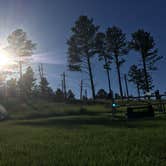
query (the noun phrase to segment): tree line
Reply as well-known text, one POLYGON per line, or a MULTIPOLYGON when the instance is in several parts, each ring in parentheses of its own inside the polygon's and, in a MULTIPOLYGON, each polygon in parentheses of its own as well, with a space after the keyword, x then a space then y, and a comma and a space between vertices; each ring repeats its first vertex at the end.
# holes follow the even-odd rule
MULTIPOLYGON (((44 75, 43 69, 43 65, 39 65, 39 73, 40 79, 37 81, 36 77, 35 79, 35 74, 31 66, 29 66, 27 67, 25 72, 23 73, 21 78, 17 79, 15 78, 11 78, 6 81, 6 83, 4 83, 3 73, 1 73, 1 80, 0 84, 1 86, 0 97, 21 97, 21 99, 31 99, 38 98, 47 100, 58 101, 64 101, 65 99, 65 95, 63 91, 59 88, 58 87, 55 91, 51 88, 47 79, 44 75)), ((66 100, 70 101, 75 100, 75 96, 71 89, 70 88, 67 92, 66 96, 66 100)))
MULTIPOLYGON (((93 57, 97 56, 99 61, 100 62, 104 63, 103 68, 106 72, 107 79, 108 83, 109 93, 107 94, 110 98, 113 96, 112 92, 113 92, 111 80, 111 74, 112 64, 114 63, 116 67, 118 84, 119 84, 119 93, 122 99, 124 95, 123 92, 121 76, 121 67, 126 61, 125 57, 128 55, 131 50, 138 52, 140 54, 141 64, 133 64, 130 68, 128 74, 128 81, 132 82, 136 86, 138 93, 139 97, 142 91, 145 94, 154 88, 153 81, 151 74, 152 71, 157 70, 157 67, 155 66, 156 62, 162 59, 162 56, 159 56, 153 36, 148 32, 142 29, 139 29, 131 34, 131 40, 128 40, 125 33, 122 30, 122 29, 116 26, 108 27, 104 32, 100 30, 100 26, 94 24, 93 19, 86 16, 80 16, 75 22, 71 30, 71 35, 67 41, 68 49, 67 55, 68 63, 68 67, 70 71, 86 72, 89 76, 89 80, 91 85, 91 89, 93 100, 97 97, 106 95, 106 92, 102 89, 99 90, 97 94, 96 93, 94 79, 94 66, 92 65, 92 61, 93 57)), ((24 57, 31 56, 36 48, 37 44, 32 42, 28 37, 26 32, 21 29, 17 29, 10 34, 7 39, 8 43, 6 50, 11 54, 16 56, 19 68, 19 79, 12 78, 6 82, 7 87, 10 94, 16 94, 20 96, 31 96, 32 94, 38 96, 45 98, 49 96, 53 96, 60 95, 59 99, 68 97, 66 98, 74 98, 73 91, 69 90, 68 94, 59 88, 55 93, 50 86, 43 72, 43 66, 39 64, 39 72, 40 80, 38 83, 34 77, 34 73, 31 67, 28 67, 25 73, 23 73, 22 65, 24 64, 24 57)), ((5 75, 11 74, 6 72, 5 75)), ((2 75, 0 79, 4 78, 2 75)), ((119 98, 118 94, 115 95, 119 98)))
POLYGON ((8 45, 5 49, 18 60, 15 60, 19 63, 17 65, 19 68, 19 76, 13 77, 13 72, 14 74, 17 69, 13 66, 12 65, 12 70, 11 72, 5 71, 1 71, 0 74, 0 93, 1 97, 19 97, 23 99, 28 98, 28 99, 33 98, 41 98, 51 100, 61 101, 68 100, 74 100, 75 96, 71 89, 70 89, 66 92, 65 92, 59 88, 55 91, 51 88, 47 79, 44 73, 43 65, 41 63, 38 67, 38 74, 40 78, 38 81, 35 77, 35 74, 31 66, 27 67, 25 71, 23 71, 23 66, 26 62, 23 57, 31 56, 36 48, 37 44, 32 42, 28 37, 26 32, 25 32, 21 29, 17 29, 14 31, 7 37, 8 45), (9 77, 8 79, 6 78, 9 77))
POLYGON ((150 72, 157 69, 156 65, 155 67, 156 62, 162 59, 162 56, 159 56, 153 36, 148 32, 142 29, 139 29, 131 34, 131 41, 127 40, 126 34, 122 30, 122 29, 116 26, 108 27, 105 32, 101 32, 98 25, 95 25, 93 19, 86 16, 80 16, 76 21, 71 29, 71 35, 67 42, 68 46, 68 66, 69 70, 74 71, 84 72, 88 73, 91 86, 91 90, 93 99, 95 99, 96 95, 94 83, 94 79, 93 75, 96 74, 92 72, 93 67, 92 64, 92 57, 97 56, 99 60, 104 62, 103 68, 106 72, 108 82, 109 92, 112 93, 110 76, 112 65, 114 63, 116 67, 119 86, 119 93, 122 99, 124 95, 122 87, 121 74, 121 67, 125 62, 125 55, 128 55, 131 50, 135 51, 139 53, 142 61, 141 66, 137 64, 133 64, 130 68, 128 73, 129 81, 133 83, 136 87, 140 97, 140 90, 144 93, 150 92, 153 88, 153 80, 150 72))

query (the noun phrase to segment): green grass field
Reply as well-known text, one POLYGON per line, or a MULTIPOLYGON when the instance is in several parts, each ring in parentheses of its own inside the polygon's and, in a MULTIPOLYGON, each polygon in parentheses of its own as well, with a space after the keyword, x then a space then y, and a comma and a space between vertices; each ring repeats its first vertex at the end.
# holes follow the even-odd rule
POLYGON ((154 119, 138 120, 127 121, 124 117, 123 109, 117 113, 117 116, 113 119, 111 115, 109 107, 101 105, 83 106, 87 109, 81 113, 79 105, 73 105, 49 103, 32 103, 32 105, 28 105, 27 103, 17 104, 10 102, 10 105, 3 103, 9 113, 9 120, 1 121, 0 124, 0 166, 13 166, 17 165, 24 166, 53 166, 57 165, 70 166, 97 166, 105 165, 114 166, 120 165, 125 166, 155 166, 166 165, 166 116, 162 114, 158 114, 154 119))

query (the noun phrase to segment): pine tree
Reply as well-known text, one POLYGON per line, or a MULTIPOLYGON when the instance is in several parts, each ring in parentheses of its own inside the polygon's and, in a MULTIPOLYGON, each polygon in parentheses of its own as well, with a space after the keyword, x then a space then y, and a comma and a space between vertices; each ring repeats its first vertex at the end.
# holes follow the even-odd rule
POLYGON ((116 65, 117 73, 118 75, 119 89, 121 97, 123 97, 123 92, 122 88, 121 77, 120 68, 121 66, 125 61, 123 57, 125 55, 128 53, 128 43, 126 39, 126 35, 124 34, 120 28, 114 26, 112 27, 107 29, 106 34, 106 42, 107 46, 106 47, 109 54, 110 55, 111 55, 116 65))
POLYGON ((17 56, 19 58, 20 74, 20 80, 22 77, 22 64, 23 62, 22 57, 32 56, 30 55, 32 55, 35 48, 36 48, 36 44, 32 42, 32 41, 28 39, 27 35, 26 31, 25 33, 22 29, 17 29, 11 33, 8 37, 7 39, 9 46, 8 44, 7 50, 13 55, 17 56))
MULTIPOLYGON (((128 75, 129 75, 129 80, 131 83, 132 81, 134 85, 135 83, 137 90, 139 98, 140 96, 140 90, 142 90, 144 94, 145 92, 146 94, 146 85, 145 78, 145 74, 143 69, 139 68, 135 65, 132 65, 130 68, 128 75)), ((154 86, 153 85, 152 79, 149 73, 147 73, 148 79, 149 89, 152 90, 154 86)))
POLYGON ((143 64, 143 68, 145 81, 146 86, 145 91, 148 92, 150 91, 150 87, 148 79, 150 80, 150 76, 151 78, 149 71, 157 69, 155 65, 155 63, 161 59, 163 57, 158 55, 158 51, 155 47, 155 44, 154 39, 149 32, 145 32, 143 29, 139 29, 139 30, 133 33, 132 36, 132 40, 130 44, 131 49, 133 49, 141 54, 143 64))
POLYGON ((103 66, 106 71, 107 75, 109 89, 109 93, 112 93, 111 87, 110 72, 111 69, 110 66, 112 59, 112 58, 109 54, 107 50, 106 35, 104 33, 100 32, 98 33, 97 33, 95 41, 96 52, 99 54, 99 61, 102 61, 100 60, 104 61, 104 66, 103 66))
POLYGON ((26 72, 22 75, 22 79, 20 80, 19 78, 18 84, 22 84, 22 90, 23 94, 28 96, 32 95, 32 94, 35 84, 36 78, 35 80, 33 69, 29 66, 28 68, 27 66, 26 72))
POLYGON ((71 89, 69 89, 67 93, 67 100, 69 100, 70 101, 75 99, 75 96, 71 89))
POLYGON ((99 27, 94 25, 93 23, 93 19, 90 19, 86 16, 80 16, 76 22, 75 23, 74 27, 72 27, 72 34, 70 38, 67 43, 68 45, 68 65, 70 70, 75 71, 84 71, 88 73, 90 79, 92 94, 94 100, 95 98, 95 90, 93 77, 91 61, 92 58, 95 54, 95 37, 99 27))

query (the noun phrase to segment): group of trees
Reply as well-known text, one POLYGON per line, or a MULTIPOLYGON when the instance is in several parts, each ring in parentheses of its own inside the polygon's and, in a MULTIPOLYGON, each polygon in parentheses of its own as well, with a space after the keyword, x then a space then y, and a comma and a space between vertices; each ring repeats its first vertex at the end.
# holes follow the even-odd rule
MULTIPOLYGON (((145 95, 146 91, 146 86, 145 77, 144 70, 142 68, 138 68, 138 66, 136 65, 132 65, 130 68, 128 75, 129 77, 129 82, 131 82, 135 85, 137 89, 138 97, 142 96, 140 94, 142 93, 139 91, 143 90, 142 91, 145 95)), ((153 84, 151 75, 147 72, 148 85, 148 89, 151 90, 155 87, 154 86, 153 84)))
POLYGON ((57 101, 63 101, 64 99, 71 100, 76 99, 74 94, 70 89, 65 96, 64 92, 60 89, 58 89, 54 92, 51 87, 50 87, 46 77, 44 74, 43 69, 43 64, 39 65, 39 80, 35 79, 35 74, 31 66, 27 67, 25 71, 23 69, 23 65, 25 65, 26 61, 25 62, 24 57, 31 56, 36 48, 36 43, 34 43, 30 40, 28 39, 27 35, 26 31, 25 33, 22 29, 17 29, 10 34, 7 39, 8 43, 8 45, 5 49, 15 58, 18 63, 19 71, 19 75, 17 75, 14 79, 12 75, 17 69, 13 68, 13 72, 6 72, 2 71, 0 74, 0 92, 1 96, 7 96, 25 98, 38 97, 46 99, 53 99, 57 101), (7 76, 9 76, 8 80, 7 76))
MULTIPOLYGON (((106 72, 108 82, 109 92, 106 97, 112 97, 112 93, 113 93, 111 84, 110 73, 113 63, 115 64, 117 72, 117 76, 119 85, 119 93, 122 98, 124 96, 122 87, 121 74, 121 67, 125 62, 125 57, 132 49, 140 54, 142 62, 141 65, 133 64, 130 68, 128 73, 129 81, 133 83, 136 86, 139 97, 141 91, 144 93, 148 92, 154 88, 151 75, 151 71, 156 70, 155 63, 161 59, 162 57, 158 55, 158 51, 155 47, 155 43, 153 38, 150 33, 141 29, 131 34, 131 40, 127 40, 126 35, 120 28, 115 26, 107 28, 105 32, 100 31, 100 27, 95 25, 92 18, 91 19, 86 16, 80 16, 71 29, 72 33, 70 37, 67 42, 68 46, 68 66, 71 71, 75 71, 86 72, 89 76, 91 87, 92 95, 93 99, 98 98, 104 98, 107 92, 102 89, 96 94, 95 90, 94 77, 93 78, 94 72, 92 62, 93 57, 97 56, 99 61, 102 61, 103 65, 103 68, 106 72)), ((57 89, 55 93, 50 86, 43 72, 43 66, 39 64, 39 73, 40 79, 38 83, 34 76, 34 73, 31 67, 28 67, 24 74, 22 65, 25 63, 23 59, 27 56, 31 56, 36 48, 36 44, 29 40, 26 33, 21 29, 17 29, 9 35, 7 39, 8 43, 7 51, 11 52, 12 55, 16 56, 19 68, 19 79, 12 78, 6 82, 6 87, 8 91, 8 94, 13 95, 27 96, 37 95, 43 98, 59 96, 56 98, 60 100, 65 98, 70 99, 74 99, 75 97, 72 91, 70 89, 66 94, 66 91, 63 93, 61 89, 57 89)))
POLYGON ((91 19, 86 16, 80 16, 71 29, 72 33, 71 36, 67 42, 68 46, 68 66, 71 71, 77 71, 84 72, 88 73, 90 79, 92 95, 93 99, 96 98, 94 82, 93 73, 92 59, 94 56, 98 56, 99 61, 104 61, 104 66, 102 67, 106 70, 108 82, 109 92, 112 92, 111 85, 110 76, 111 64, 115 63, 118 79, 120 96, 123 97, 123 93, 121 79, 121 73, 120 69, 122 64, 124 64, 125 60, 124 55, 128 54, 130 50, 134 50, 140 53, 142 61, 141 69, 136 65, 131 66, 129 73, 130 81, 134 83, 137 87, 139 95, 141 89, 144 92, 149 92, 153 87, 152 82, 152 78, 150 74, 151 70, 156 70, 155 63, 162 58, 162 57, 157 54, 158 52, 155 47, 155 43, 153 38, 151 34, 141 29, 133 33, 131 36, 132 39, 129 41, 127 40, 126 35, 119 27, 114 26, 109 28, 104 32, 99 32, 99 26, 94 25, 93 19, 91 19))
MULTIPOLYGON (((46 77, 44 76, 43 71, 43 66, 41 65, 40 64, 39 69, 40 80, 37 81, 36 77, 35 79, 35 74, 31 66, 27 67, 26 71, 22 74, 22 78, 19 78, 18 80, 15 78, 11 78, 6 81, 6 84, 3 80, 3 82, 1 82, 1 89, 3 89, 1 92, 1 96, 12 97, 31 98, 41 98, 50 100, 60 101, 64 101, 65 97, 64 92, 60 89, 59 88, 54 92, 52 88, 50 87, 46 77)), ((67 93, 67 100, 74 100, 75 98, 75 96, 73 92, 69 89, 67 93)))

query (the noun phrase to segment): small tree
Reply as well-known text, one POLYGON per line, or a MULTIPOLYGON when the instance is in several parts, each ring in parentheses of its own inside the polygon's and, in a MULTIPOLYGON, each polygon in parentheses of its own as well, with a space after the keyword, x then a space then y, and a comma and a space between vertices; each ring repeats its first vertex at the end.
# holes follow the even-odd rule
MULTIPOLYGON (((158 52, 156 48, 155 47, 155 43, 153 38, 150 33, 146 32, 142 29, 140 29, 132 34, 132 40, 130 44, 130 47, 141 54, 143 65, 144 76, 145 80, 146 88, 145 87, 146 92, 149 92, 150 88, 149 82, 148 79, 148 71, 152 70, 156 70, 157 69, 155 65, 155 63, 161 59, 162 57, 158 55, 158 52)), ((150 75, 149 76, 150 78, 150 75)))
POLYGON ((75 100, 75 96, 71 89, 69 89, 67 93, 67 99, 71 101, 71 100, 75 100))
POLYGON ((142 81, 142 74, 141 69, 137 69, 139 68, 135 65, 132 65, 129 70, 128 77, 129 75, 129 80, 131 83, 132 81, 134 85, 135 84, 137 88, 138 95, 140 98, 140 90, 143 79, 142 81))
POLYGON ((46 97, 47 98, 48 97, 52 97, 53 95, 53 91, 51 87, 49 86, 49 82, 48 82, 46 77, 44 77, 40 80, 39 84, 39 88, 41 96, 45 98, 46 97))
POLYGON ((43 65, 41 65, 43 64, 39 65, 39 74, 40 78, 39 87, 39 92, 40 96, 45 97, 43 98, 53 97, 53 91, 51 87, 49 86, 49 82, 48 82, 46 77, 44 76, 43 65))
POLYGON ((92 95, 94 100, 95 98, 95 90, 93 76, 91 63, 91 59, 95 54, 95 37, 99 27, 94 25, 93 23, 93 19, 89 19, 87 16, 80 16, 77 21, 76 20, 74 27, 70 30, 72 30, 72 34, 70 38, 67 43, 69 47, 68 48, 68 65, 70 70, 75 71, 84 71, 88 73, 89 75, 91 85, 92 95))
POLYGON ((34 88, 36 79, 35 80, 33 69, 29 66, 28 68, 27 66, 26 72, 23 74, 22 79, 23 80, 19 80, 19 85, 20 83, 21 82, 24 94, 28 95, 32 95, 32 92, 34 88))
MULTIPOLYGON (((141 69, 142 75, 142 81, 140 87, 140 89, 143 91, 144 95, 147 91, 146 89, 147 85, 146 87, 145 77, 145 74, 143 69, 141 69)), ((151 89, 152 91, 154 87, 153 83, 153 80, 149 72, 147 72, 147 80, 148 78, 147 82, 148 80, 149 92, 151 89)))
POLYGON ((64 101, 64 94, 61 89, 58 88, 55 93, 55 100, 58 101, 64 101))
POLYGON ((128 52, 128 42, 126 40, 126 36, 122 31, 120 28, 113 26, 112 28, 108 28, 106 33, 107 49, 110 54, 112 57, 116 65, 117 72, 118 76, 119 85, 119 89, 121 97, 123 97, 123 92, 122 88, 121 77, 120 69, 121 65, 126 61, 122 58, 122 56, 127 54, 128 52))
MULTIPOLYGON (((146 86, 145 77, 144 71, 143 69, 139 69, 136 65, 132 65, 130 68, 128 75, 129 75, 129 81, 134 83, 135 84, 137 88, 138 95, 140 98, 140 90, 142 90, 145 94, 146 90, 146 86)), ((148 79, 149 89, 152 90, 154 86, 153 87, 152 79, 149 73, 147 73, 148 75, 148 79)))
POLYGON ((106 91, 104 89, 100 89, 97 93, 96 97, 99 99, 106 99, 108 95, 106 91))

